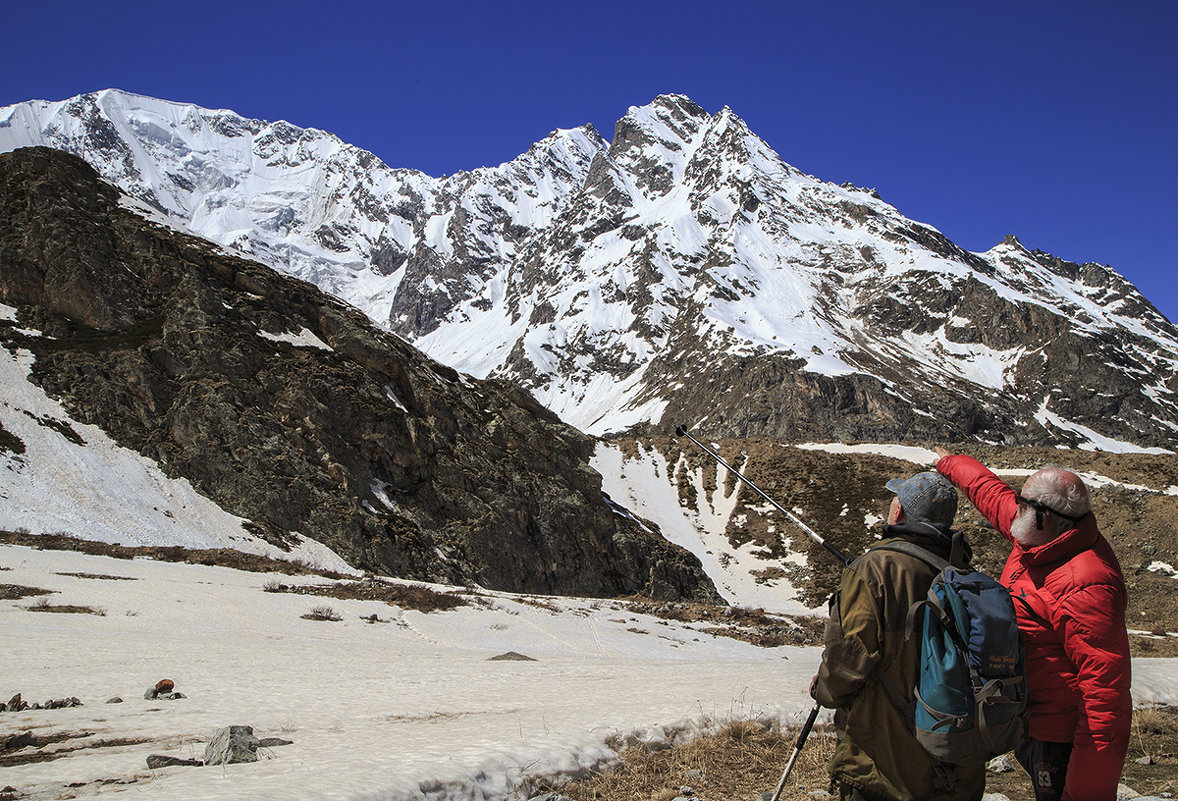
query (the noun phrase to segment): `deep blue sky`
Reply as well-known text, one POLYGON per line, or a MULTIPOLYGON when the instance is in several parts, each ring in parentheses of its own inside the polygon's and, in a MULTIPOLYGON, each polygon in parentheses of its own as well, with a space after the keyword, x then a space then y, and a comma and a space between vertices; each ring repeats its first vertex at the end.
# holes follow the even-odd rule
POLYGON ((30 99, 56 100, 108 87, 330 131, 396 165, 437 175, 510 160, 553 129, 592 123, 607 137, 630 105, 643 105, 661 93, 682 92, 713 113, 727 104, 789 163, 824 180, 872 186, 910 218, 933 225, 968 250, 987 250, 1007 234, 1066 259, 1109 264, 1132 280, 1173 322, 1178 316, 1178 4, 1172 1, 902 0, 778 2, 442 2, 159 2, 16 0, 4 12, 0 58, 0 106, 30 99))

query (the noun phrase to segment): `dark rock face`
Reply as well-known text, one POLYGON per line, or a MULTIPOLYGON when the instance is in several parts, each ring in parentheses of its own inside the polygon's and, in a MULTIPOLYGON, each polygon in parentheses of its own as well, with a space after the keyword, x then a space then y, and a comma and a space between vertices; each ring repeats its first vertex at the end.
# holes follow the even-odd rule
POLYGON ((614 514, 602 498, 600 477, 587 466, 593 443, 508 382, 472 380, 432 361, 397 337, 377 331, 362 314, 304 283, 148 222, 119 205, 119 194, 82 161, 57 151, 34 147, 0 156, 0 300, 19 309, 19 327, 44 332, 38 338, 0 322, 0 342, 35 352, 33 380, 66 405, 77 419, 100 426, 117 442, 157 461, 169 475, 182 476, 228 511, 253 521, 252 530, 280 541, 293 530, 327 544, 352 564, 382 574, 453 583, 474 582, 496 589, 603 596, 642 592, 662 597, 716 597, 695 558, 631 521, 614 514))

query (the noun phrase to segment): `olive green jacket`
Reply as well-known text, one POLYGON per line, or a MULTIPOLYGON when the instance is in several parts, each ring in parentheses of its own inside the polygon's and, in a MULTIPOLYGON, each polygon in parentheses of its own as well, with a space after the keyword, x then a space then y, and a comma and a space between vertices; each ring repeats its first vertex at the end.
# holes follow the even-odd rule
MULTIPOLYGON (((908 612, 913 603, 926 597, 936 572, 931 566, 908 554, 870 549, 843 570, 839 592, 832 598, 821 666, 811 694, 824 707, 835 709, 834 722, 839 739, 828 770, 837 781, 895 801, 976 801, 984 794, 985 765, 956 766, 934 760, 914 738, 911 712, 902 712, 883 677, 890 679, 892 693, 902 694, 904 704, 913 704, 919 657, 919 636, 905 639, 908 612)), ((948 529, 927 524, 905 523, 884 528, 885 542, 901 539, 915 543, 948 560, 951 542, 948 529)))

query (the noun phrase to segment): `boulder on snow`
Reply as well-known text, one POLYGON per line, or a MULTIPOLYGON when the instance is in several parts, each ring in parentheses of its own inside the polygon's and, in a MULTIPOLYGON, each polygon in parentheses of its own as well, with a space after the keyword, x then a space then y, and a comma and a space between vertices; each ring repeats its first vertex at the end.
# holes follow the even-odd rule
POLYGON ((258 761, 257 750, 260 741, 255 737, 251 726, 235 725, 220 729, 206 745, 204 760, 205 765, 217 765, 253 762, 258 761))
POLYGON ((276 737, 269 737, 265 738, 261 738, 258 742, 258 748, 269 748, 283 746, 293 744, 293 741, 288 740, 276 737))
POLYGON ((512 651, 510 651, 490 658, 486 661, 539 661, 534 658, 512 651))

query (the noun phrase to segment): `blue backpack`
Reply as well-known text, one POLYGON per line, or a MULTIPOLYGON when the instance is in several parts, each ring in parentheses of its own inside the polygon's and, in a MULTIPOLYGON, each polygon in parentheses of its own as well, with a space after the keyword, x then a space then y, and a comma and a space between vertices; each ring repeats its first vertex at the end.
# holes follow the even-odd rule
POLYGON ((920 666, 916 684, 914 704, 905 702, 889 679, 883 681, 890 695, 914 724, 915 737, 934 758, 953 764, 982 764, 1013 749, 1022 735, 1026 706, 1025 659, 1010 591, 984 573, 967 568, 960 568, 910 542, 899 541, 878 545, 874 550, 892 550, 920 559, 938 571, 926 599, 915 602, 909 610, 906 636, 920 636, 920 666))

